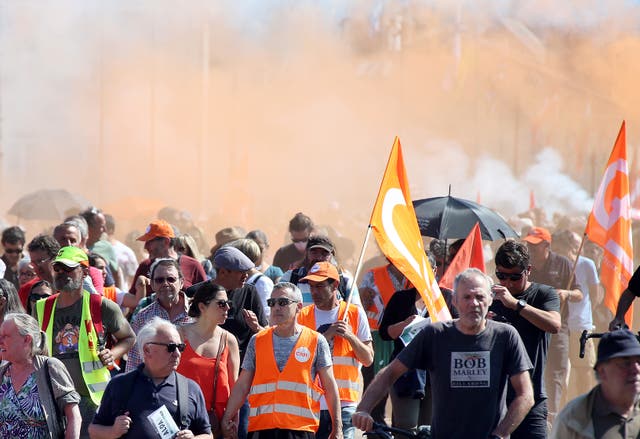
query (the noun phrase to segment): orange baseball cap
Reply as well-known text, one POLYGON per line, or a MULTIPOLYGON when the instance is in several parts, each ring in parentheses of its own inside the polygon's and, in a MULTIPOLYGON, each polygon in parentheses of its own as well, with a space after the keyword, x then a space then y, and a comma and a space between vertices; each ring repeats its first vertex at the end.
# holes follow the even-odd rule
POLYGON ((551 243, 552 240, 550 232, 546 228, 540 227, 534 227, 529 230, 527 236, 523 240, 529 243, 534 244, 538 244, 544 241, 551 243))
POLYGON ((163 220, 157 220, 150 223, 146 229, 145 234, 137 238, 137 240, 142 241, 148 241, 152 239, 160 237, 167 238, 174 238, 175 236, 173 229, 170 224, 163 220))
POLYGON ((307 275, 299 280, 302 282, 306 282, 310 280, 316 282, 321 282, 327 279, 339 280, 339 276, 337 268, 332 264, 328 262, 324 261, 315 264, 311 267, 307 275))

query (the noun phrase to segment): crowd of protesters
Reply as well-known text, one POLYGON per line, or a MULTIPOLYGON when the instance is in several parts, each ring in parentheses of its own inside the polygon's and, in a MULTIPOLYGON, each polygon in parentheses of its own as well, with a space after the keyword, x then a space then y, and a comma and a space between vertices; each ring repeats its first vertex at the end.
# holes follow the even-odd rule
MULTIPOLYGON (((538 208, 510 221, 522 239, 484 243, 485 272, 471 267, 458 272, 452 289, 440 288, 453 321, 431 323, 423 297, 392 263, 381 256, 366 261, 358 280, 342 263, 332 228, 317 227, 309 216, 298 212, 287 225, 291 242, 277 249, 271 262, 267 257, 269 238, 259 229, 248 232, 231 225, 212 234, 210 251, 207 234, 190 222, 172 221, 166 210, 151 219, 144 233, 134 238, 144 246, 144 255, 115 238, 115 217, 93 207, 71 216, 41 232, 11 226, 3 230, 0 281, 0 437, 94 437, 212 437, 264 439, 354 438, 356 428, 370 430, 375 422, 410 430, 429 423, 434 438, 605 438, 640 437, 640 344, 632 333, 618 328, 634 297, 640 296, 640 273, 632 279, 616 316, 603 306, 604 291, 598 276, 602 252, 596 245, 580 242, 584 225, 578 220, 559 216, 550 221, 538 208), (582 331, 604 331, 613 329, 598 342, 581 340, 582 331)), ((443 276, 462 244, 430 239, 428 257, 437 280, 443 276)))

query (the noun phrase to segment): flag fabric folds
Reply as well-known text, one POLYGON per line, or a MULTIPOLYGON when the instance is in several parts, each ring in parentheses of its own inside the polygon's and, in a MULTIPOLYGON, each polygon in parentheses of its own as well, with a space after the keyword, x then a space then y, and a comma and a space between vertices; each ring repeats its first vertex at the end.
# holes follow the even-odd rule
MULTIPOLYGON (((604 176, 596 194, 592 211, 589 215, 585 232, 591 241, 603 248, 604 252, 601 267, 601 282, 605 289, 605 295, 604 304, 615 314, 618 302, 622 293, 626 288, 633 271, 633 254, 631 230, 631 213, 626 143, 625 122, 623 122, 605 170, 604 176)), ((631 327, 632 307, 625 316, 626 323, 631 327)))
POLYGON ((451 316, 437 283, 431 266, 426 255, 409 191, 409 186, 405 170, 400 142, 396 136, 372 214, 370 224, 377 242, 384 254, 405 276, 415 287, 423 298, 432 321, 439 321, 450 320, 451 316))
POLYGON ((485 272, 485 267, 482 243, 482 238, 479 223, 476 223, 462 245, 449 265, 445 273, 440 280, 439 286, 444 288, 453 289, 453 282, 456 275, 468 268, 473 267, 485 272))

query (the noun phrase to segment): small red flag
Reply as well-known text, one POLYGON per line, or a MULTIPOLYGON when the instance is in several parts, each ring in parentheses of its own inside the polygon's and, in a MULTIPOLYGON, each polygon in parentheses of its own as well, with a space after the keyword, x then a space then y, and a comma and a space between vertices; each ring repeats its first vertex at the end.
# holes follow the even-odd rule
POLYGON ((476 223, 462 245, 454 258, 451 262, 442 278, 440 279, 439 286, 444 288, 453 289, 453 282, 456 275, 468 268, 473 267, 485 272, 484 256, 482 246, 482 238, 479 223, 476 223))

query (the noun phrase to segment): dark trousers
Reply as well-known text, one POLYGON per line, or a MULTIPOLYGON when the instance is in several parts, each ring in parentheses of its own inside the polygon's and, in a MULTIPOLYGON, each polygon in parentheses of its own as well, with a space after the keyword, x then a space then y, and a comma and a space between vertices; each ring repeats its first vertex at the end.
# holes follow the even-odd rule
POLYGON ((548 431, 547 417, 548 413, 547 406, 547 400, 544 399, 536 402, 527 415, 510 437, 512 439, 547 439, 548 431))
MULTIPOLYGON (((373 409, 370 414, 373 418, 375 422, 385 424, 386 426, 385 416, 385 412, 386 404, 388 397, 387 393, 383 398, 373 409)), ((364 389, 365 392, 368 386, 375 376, 374 365, 367 367, 362 367, 362 373, 363 379, 364 389)))

